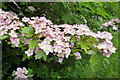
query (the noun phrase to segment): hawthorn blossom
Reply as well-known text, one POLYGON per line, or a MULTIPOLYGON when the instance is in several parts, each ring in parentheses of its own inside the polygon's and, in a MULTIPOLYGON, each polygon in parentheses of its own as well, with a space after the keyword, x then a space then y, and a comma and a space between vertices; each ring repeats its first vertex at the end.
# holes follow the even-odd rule
POLYGON ((56 45, 52 48, 54 48, 54 52, 62 53, 63 48, 61 46, 57 45, 56 45))
POLYGON ((17 32, 16 34, 14 30, 10 30, 12 31, 8 34, 12 37, 18 37, 17 34, 17 32))
POLYGON ((103 43, 99 43, 97 47, 98 49, 102 49, 106 48, 105 44, 103 43))
POLYGON ((38 33, 42 32, 42 31, 40 27, 36 27, 35 30, 35 34, 39 34, 38 33))
POLYGON ((29 18, 25 17, 23 17, 22 20, 24 22, 29 22, 31 20, 29 18))
POLYGON ((59 58, 59 63, 62 63, 63 59, 64 58, 59 58))
POLYGON ((43 50, 46 54, 47 55, 51 52, 52 54, 53 50, 53 47, 50 45, 44 45, 44 49, 43 50))
POLYGON ((45 43, 50 44, 50 43, 52 40, 49 36, 45 38, 44 41, 45 43))
POLYGON ((26 53, 29 58, 32 54, 33 56, 33 50, 31 49, 27 49, 29 50, 25 51, 25 55, 26 53))
POLYGON ((79 52, 75 52, 74 54, 77 58, 77 60, 80 59, 82 59, 82 57, 79 52))
POLYGON ((28 8, 29 10, 34 11, 35 9, 33 6, 29 6, 28 8))
POLYGON ((25 67, 21 68, 20 69, 18 66, 17 71, 15 71, 15 73, 16 77, 14 78, 27 78, 29 77, 24 74, 28 74, 28 71, 25 67))
POLYGON ((66 56, 67 59, 70 54, 71 52, 71 49, 70 48, 66 48, 65 50, 66 56))
POLYGON ((14 39, 14 41, 12 42, 17 48, 20 43, 19 39, 19 37, 18 39, 14 39))

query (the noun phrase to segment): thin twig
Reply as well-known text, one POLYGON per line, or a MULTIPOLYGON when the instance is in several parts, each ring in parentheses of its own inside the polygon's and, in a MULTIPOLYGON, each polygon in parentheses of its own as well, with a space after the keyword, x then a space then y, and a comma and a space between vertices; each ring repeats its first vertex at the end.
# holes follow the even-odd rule
POLYGON ((21 9, 18 5, 14 0, 10 0, 9 2, 13 2, 21 11, 21 9))

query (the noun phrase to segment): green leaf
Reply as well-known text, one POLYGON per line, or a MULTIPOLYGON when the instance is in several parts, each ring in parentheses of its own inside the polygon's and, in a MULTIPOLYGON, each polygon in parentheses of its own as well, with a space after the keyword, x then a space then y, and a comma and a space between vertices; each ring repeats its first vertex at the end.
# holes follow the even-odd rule
POLYGON ((7 38, 9 36, 7 35, 1 35, 0 38, 1 39, 3 40, 7 38))
POLYGON ((31 40, 27 42, 31 43, 30 44, 29 47, 30 49, 34 49, 36 47, 40 47, 38 45, 38 41, 36 40, 31 40))
POLYGON ((88 45, 91 45, 86 41, 82 41, 84 42, 78 42, 79 45, 81 45, 81 48, 84 49, 84 50, 86 53, 88 48, 89 49, 88 45))
POLYGON ((27 55, 23 55, 22 61, 25 61, 27 59, 27 55))
POLYGON ((72 36, 71 42, 76 42, 76 37, 74 36, 72 36))
POLYGON ((28 69, 28 74, 32 74, 33 72, 33 70, 29 68, 28 69))
POLYGON ((11 44, 11 41, 6 42, 9 44, 11 44))
POLYGON ((36 50, 35 53, 39 53, 35 55, 35 59, 39 59, 43 57, 43 58, 46 62, 47 55, 46 54, 43 50, 36 50))
POLYGON ((88 53, 86 54, 96 54, 95 51, 90 50, 86 52, 88 53))
POLYGON ((15 71, 16 73, 15 69, 12 73, 13 78, 15 75, 15 71))
POLYGON ((93 55, 92 54, 89 61, 92 68, 94 66, 101 63, 101 61, 100 57, 96 54, 93 55))
POLYGON ((23 36, 19 36, 20 41, 23 43, 25 43, 25 41, 23 36))
POLYGON ((30 24, 29 27, 25 27, 21 29, 22 31, 22 33, 26 33, 26 37, 30 37, 34 35, 34 29, 30 24))
POLYGON ((91 45, 93 45, 96 39, 97 38, 92 37, 91 40, 91 45))

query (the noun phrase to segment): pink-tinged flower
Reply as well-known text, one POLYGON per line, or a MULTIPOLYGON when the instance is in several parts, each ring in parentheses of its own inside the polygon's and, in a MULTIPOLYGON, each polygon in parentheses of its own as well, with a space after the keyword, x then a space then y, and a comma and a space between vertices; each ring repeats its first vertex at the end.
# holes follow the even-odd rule
POLYGON ((64 58, 64 55, 66 54, 62 53, 58 53, 57 56, 60 57, 64 58))
POLYGON ((116 52, 116 48, 114 47, 110 47, 109 50, 110 52, 115 53, 116 52))
POLYGON ((41 23, 41 28, 47 28, 46 25, 46 23, 41 23))
POLYGON ((74 54, 77 58, 77 60, 80 59, 82 59, 82 57, 79 52, 75 52, 74 54))
POLYGON ((102 33, 99 31, 98 30, 97 37, 103 39, 106 37, 102 34, 104 33, 102 33))
POLYGON ((18 66, 16 73, 15 71, 15 75, 19 75, 23 74, 22 68, 19 68, 18 66))
POLYGON ((52 28, 50 28, 50 26, 47 26, 47 32, 55 30, 52 28))
POLYGON ((0 26, 0 30, 1 32, 4 28, 4 26, 0 26))
POLYGON ((105 44, 103 43, 99 43, 97 47, 98 49, 102 49, 106 48, 105 44))
POLYGON ((104 27, 102 26, 99 28, 102 29, 104 27))
POLYGON ((3 30, 0 32, 0 36, 1 35, 7 34, 7 31, 3 30))
POLYGON ((10 24, 12 21, 13 20, 7 19, 6 20, 6 24, 10 24))
MULTIPOLYGON (((59 43, 60 41, 62 42, 63 39, 63 37, 57 34, 57 32, 54 33, 54 37, 53 38, 53 40, 59 43)), ((61 43, 60 43, 61 44, 61 43)))
POLYGON ((25 33, 23 33, 22 36, 25 36, 25 33))
POLYGON ((28 74, 28 70, 24 67, 23 68, 23 72, 24 74, 28 74))
POLYGON ((103 18, 99 16, 98 18, 102 23, 103 19, 103 18))
POLYGON ((40 27, 36 27, 35 30, 35 34, 39 34, 38 33, 42 32, 42 31, 40 27))
POLYGON ((83 30, 79 29, 76 31, 77 35, 84 35, 85 33, 83 30))
POLYGON ((29 6, 28 8, 29 10, 34 11, 35 9, 33 6, 29 6))
POLYGON ((22 20, 24 22, 29 22, 31 20, 29 18, 25 17, 23 17, 22 20))
POLYGON ((43 46, 47 44, 44 42, 40 42, 42 43, 38 43, 39 48, 44 49, 45 46, 43 46))
POLYGON ((45 21, 48 20, 44 17, 40 17, 39 21, 45 21))
POLYGON ((106 49, 102 50, 106 53, 108 53, 108 49, 106 49))
POLYGON ((14 25, 12 26, 13 30, 16 30, 20 28, 21 27, 17 27, 16 25, 14 25))
POLYGON ((60 41, 62 40, 58 40, 55 42, 59 45, 64 46, 64 42, 60 41))
POLYGON ((10 26, 9 24, 7 28, 9 29, 12 29, 14 25, 15 24, 10 24, 10 26))
POLYGON ((31 20, 27 23, 30 24, 34 27, 34 25, 36 22, 37 21, 33 21, 31 20))
POLYGON ((106 31, 104 35, 106 39, 110 39, 110 41, 113 37, 111 33, 107 32, 106 31))
POLYGON ((43 50, 46 54, 47 56, 49 53, 49 52, 53 53, 53 47, 50 45, 44 45, 44 49, 43 50))
POLYGON ((61 46, 57 45, 56 45, 52 48, 54 48, 54 52, 62 53, 63 48, 61 46))
POLYGON ((112 26, 114 27, 111 29, 118 30, 116 26, 112 26))
POLYGON ((70 48, 66 48, 65 50, 66 56, 67 59, 70 54, 71 52, 71 49, 70 48))
POLYGON ((71 31, 71 28, 69 27, 65 27, 64 32, 65 33, 67 34, 68 32, 70 35, 71 31))
POLYGON ((22 22, 18 22, 19 26, 25 26, 22 22))
POLYGON ((110 44, 112 44, 111 40, 107 39, 105 39, 106 42, 110 44))
POLYGON ((33 55, 33 50, 31 49, 27 49, 29 50, 25 51, 25 55, 26 53, 28 57, 32 55, 33 55))
POLYGON ((69 42, 67 42, 63 44, 65 45, 62 47, 70 47, 69 42))
POLYGON ((29 44, 29 42, 28 44, 29 39, 24 38, 25 42, 24 45, 29 44))
POLYGON ((104 56, 109 57, 111 57, 109 56, 113 53, 110 52, 108 53, 103 53, 104 56))
POLYGON ((52 25, 53 24, 52 21, 48 20, 44 21, 49 25, 52 25))
POLYGON ((13 45, 14 44, 17 48, 20 43, 19 39, 19 37, 18 39, 14 39, 13 45))
POLYGON ((50 43, 52 40, 49 36, 45 38, 44 41, 46 44, 50 44, 50 43))
POLYGON ((12 37, 18 37, 17 34, 17 32, 16 34, 14 30, 10 30, 12 31, 8 34, 12 37))
POLYGON ((36 17, 31 17, 31 19, 36 20, 40 19, 39 18, 38 16, 36 17))
POLYGON ((59 63, 62 63, 63 59, 64 58, 59 58, 59 63))
POLYGON ((71 36, 70 38, 70 36, 66 36, 65 38, 64 36, 65 41, 70 41, 71 36))

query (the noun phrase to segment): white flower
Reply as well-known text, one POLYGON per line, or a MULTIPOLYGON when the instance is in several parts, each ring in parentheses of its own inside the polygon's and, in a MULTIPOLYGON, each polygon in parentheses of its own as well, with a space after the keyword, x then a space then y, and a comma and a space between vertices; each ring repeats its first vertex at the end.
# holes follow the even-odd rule
POLYGON ((8 34, 12 37, 18 37, 17 34, 17 32, 16 34, 14 30, 11 30, 11 33, 8 34))
POLYGON ((40 27, 36 27, 35 30, 35 34, 37 34, 41 32, 42 31, 40 27))
POLYGON ((110 47, 109 50, 110 52, 115 53, 116 49, 115 47, 110 47))
POLYGON ((33 50, 31 49, 27 49, 29 50, 25 51, 25 55, 26 53, 28 57, 32 55, 33 55, 33 50))
POLYGON ((97 48, 98 46, 98 49, 105 49, 106 47, 104 43, 99 43, 101 44, 98 44, 97 48))
POLYGON ((30 6, 28 8, 29 10, 34 11, 36 9, 34 7, 30 6))

